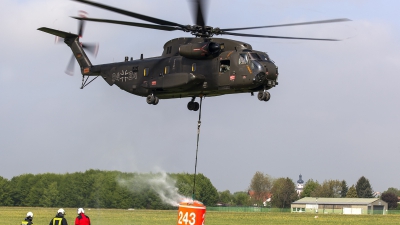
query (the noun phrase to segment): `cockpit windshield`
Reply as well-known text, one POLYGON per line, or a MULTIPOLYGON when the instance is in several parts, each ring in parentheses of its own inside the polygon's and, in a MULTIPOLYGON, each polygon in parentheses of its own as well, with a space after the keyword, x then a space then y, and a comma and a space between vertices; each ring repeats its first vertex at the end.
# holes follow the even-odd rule
POLYGON ((261 59, 259 60, 264 61, 271 61, 268 55, 269 54, 263 53, 258 53, 261 59))
POLYGON ((251 52, 249 53, 241 53, 239 56, 239 64, 249 64, 251 60, 260 61, 271 61, 268 55, 268 54, 260 52, 256 53, 255 52, 251 52))
POLYGON ((256 60, 262 60, 258 54, 256 53, 249 53, 251 58, 251 59, 256 60))

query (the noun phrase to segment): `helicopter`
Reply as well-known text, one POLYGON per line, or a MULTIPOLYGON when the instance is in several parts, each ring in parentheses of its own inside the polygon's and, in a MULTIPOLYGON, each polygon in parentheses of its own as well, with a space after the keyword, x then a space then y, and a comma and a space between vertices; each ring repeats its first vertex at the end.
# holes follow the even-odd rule
POLYGON ((160 99, 191 98, 187 105, 188 110, 196 111, 200 108, 199 103, 195 101, 196 97, 201 98, 208 96, 216 96, 239 93, 249 93, 253 96, 256 91, 259 101, 270 101, 271 95, 268 90, 278 85, 278 67, 266 52, 253 49, 250 44, 240 41, 222 38, 217 38, 213 36, 224 35, 247 37, 288 39, 326 41, 340 41, 336 39, 329 39, 262 35, 231 32, 233 31, 277 27, 332 23, 350 21, 346 18, 274 25, 222 29, 206 25, 204 14, 204 0, 192 0, 193 12, 195 20, 195 25, 185 25, 117 8, 88 0, 71 0, 107 10, 151 23, 143 23, 91 18, 85 16, 71 17, 80 21, 79 35, 44 27, 39 28, 38 30, 63 38, 65 43, 71 48, 73 55, 79 64, 82 76, 82 89, 100 76, 111 86, 115 84, 121 89, 138 96, 146 97, 146 102, 151 105, 157 105, 160 99), (125 57, 124 61, 98 65, 93 65, 87 56, 84 50, 86 46, 80 42, 81 30, 83 26, 83 21, 87 21, 125 25, 165 31, 181 31, 189 33, 195 37, 181 37, 167 41, 164 45, 162 55, 157 57, 143 58, 143 54, 137 59, 125 57), (91 81, 87 82, 89 77, 94 77, 91 81))

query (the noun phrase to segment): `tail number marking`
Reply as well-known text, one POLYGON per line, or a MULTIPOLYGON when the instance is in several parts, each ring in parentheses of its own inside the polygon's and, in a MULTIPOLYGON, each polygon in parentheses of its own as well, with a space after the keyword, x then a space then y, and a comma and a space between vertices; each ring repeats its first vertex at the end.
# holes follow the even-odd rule
POLYGON ((137 72, 135 71, 136 72, 125 70, 121 70, 120 72, 114 73, 112 75, 112 80, 115 81, 119 81, 124 82, 129 81, 135 79, 137 79, 137 72))

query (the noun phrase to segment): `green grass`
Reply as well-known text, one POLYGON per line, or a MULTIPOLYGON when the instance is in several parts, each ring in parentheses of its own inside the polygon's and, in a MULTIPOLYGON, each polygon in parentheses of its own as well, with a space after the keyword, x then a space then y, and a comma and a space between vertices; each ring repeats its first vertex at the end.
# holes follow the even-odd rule
MULTIPOLYGON (((388 215, 335 215, 331 214, 323 215, 318 215, 318 218, 314 218, 315 214, 287 213, 271 212, 267 213, 249 212, 213 212, 211 211, 206 213, 206 225, 247 225, 270 224, 294 224, 298 225, 319 224, 358 224, 362 225, 393 224, 400 224, 400 214, 388 215)), ((166 224, 177 225, 177 211, 173 210, 166 211, 152 210, 128 210, 106 209, 85 209, 86 214, 90 217, 93 225, 145 225, 166 224)), ((24 218, 28 211, 34 212, 34 225, 47 225, 56 213, 59 208, 38 208, 6 207, 0 207, 0 225, 18 225, 24 218)), ((76 209, 70 209, 66 208, 66 217, 69 225, 73 225, 76 215, 76 209)))

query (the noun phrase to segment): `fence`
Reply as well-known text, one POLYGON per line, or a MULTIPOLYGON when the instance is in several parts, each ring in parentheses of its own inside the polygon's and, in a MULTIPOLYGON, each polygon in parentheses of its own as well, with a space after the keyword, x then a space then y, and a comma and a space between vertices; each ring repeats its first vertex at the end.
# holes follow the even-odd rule
POLYGON ((291 212, 291 209, 289 208, 278 208, 260 207, 207 207, 207 211, 211 211, 228 212, 291 212))
MULTIPOLYGON (((279 208, 259 207, 222 207, 224 206, 217 207, 213 207, 207 206, 207 211, 228 212, 263 212, 267 213, 270 212, 281 212, 288 213, 292 212, 290 208, 279 208)), ((400 214, 400 210, 388 210, 383 214, 393 214, 398 215, 400 214)), ((369 210, 368 214, 382 214, 382 210, 376 210, 376 212, 371 210, 369 210)), ((335 210, 336 212, 334 213, 342 214, 342 210, 335 210)), ((320 213, 324 214, 323 210, 320 213)), ((328 213, 332 213, 334 212, 325 212, 328 213)))

